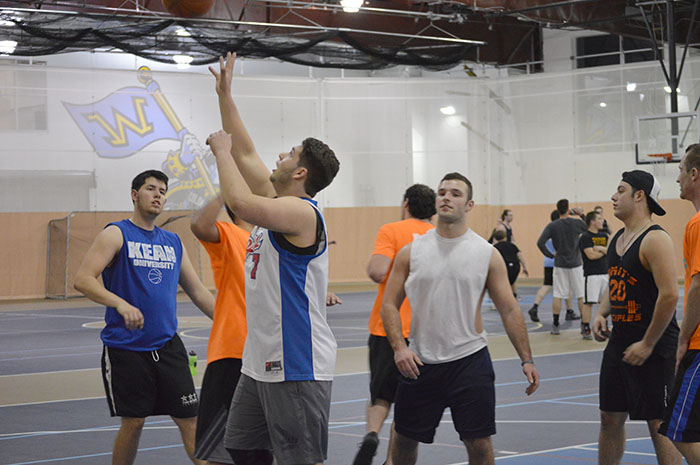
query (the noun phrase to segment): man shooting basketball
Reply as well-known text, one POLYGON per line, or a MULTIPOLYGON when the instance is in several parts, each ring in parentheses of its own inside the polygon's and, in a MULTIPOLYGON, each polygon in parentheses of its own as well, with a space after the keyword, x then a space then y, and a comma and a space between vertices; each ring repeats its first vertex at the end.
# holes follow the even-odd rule
POLYGON ((335 366, 336 342, 326 320, 326 295, 328 280, 328 245, 325 223, 313 197, 332 182, 339 169, 339 163, 332 150, 320 140, 309 138, 280 156, 272 173, 265 167, 244 125, 231 95, 231 84, 235 55, 228 54, 225 62, 221 57, 219 73, 210 67, 215 79, 224 130, 210 135, 207 141, 216 157, 223 197, 233 212, 243 220, 256 225, 249 240, 245 268, 247 337, 244 348, 240 381, 236 389, 229 414, 224 443, 237 465, 259 465, 271 463, 273 454, 279 465, 303 465, 321 463, 327 456, 328 428, 331 386, 335 366))

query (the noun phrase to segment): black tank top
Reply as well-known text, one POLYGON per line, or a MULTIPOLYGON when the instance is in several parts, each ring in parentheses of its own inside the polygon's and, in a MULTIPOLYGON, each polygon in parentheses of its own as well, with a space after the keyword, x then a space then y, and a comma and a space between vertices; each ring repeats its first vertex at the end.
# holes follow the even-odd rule
MULTIPOLYGON (((617 255, 616 244, 624 229, 617 232, 608 248, 608 260, 609 292, 611 315, 613 326, 609 347, 622 351, 629 345, 642 339, 651 321, 658 294, 658 290, 651 272, 645 269, 639 258, 640 247, 643 239, 651 231, 664 229, 657 225, 652 225, 638 237, 622 256, 617 255)), ((679 329, 674 313, 673 318, 654 348, 654 353, 663 354, 675 354, 678 339, 679 329)))

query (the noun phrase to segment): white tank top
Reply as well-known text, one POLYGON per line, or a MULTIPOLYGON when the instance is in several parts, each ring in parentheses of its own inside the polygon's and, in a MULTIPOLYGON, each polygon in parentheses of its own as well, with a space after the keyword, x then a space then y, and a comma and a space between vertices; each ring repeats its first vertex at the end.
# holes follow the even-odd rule
MULTIPOLYGON (((326 320, 326 297, 328 282, 328 254, 325 223, 323 223, 323 241, 316 255, 300 255, 283 249, 269 230, 255 226, 249 239, 245 264, 246 280, 246 314, 248 331, 243 354, 241 372, 254 379, 264 382, 332 380, 335 367, 336 341, 326 320)), ((312 205, 321 219, 321 214, 312 200, 306 199, 312 205)))
POLYGON ((410 337, 410 348, 426 363, 443 363, 463 358, 478 351, 487 345, 486 331, 476 332, 475 322, 480 310, 480 299, 485 287, 493 246, 470 229, 462 236, 450 239, 439 236, 435 228, 412 242, 410 258, 410 271, 404 288, 412 309, 412 319, 410 337))

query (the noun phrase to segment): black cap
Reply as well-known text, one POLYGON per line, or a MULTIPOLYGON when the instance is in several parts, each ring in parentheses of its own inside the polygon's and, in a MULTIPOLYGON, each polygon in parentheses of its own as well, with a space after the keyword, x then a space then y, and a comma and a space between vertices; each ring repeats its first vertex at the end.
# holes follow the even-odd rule
POLYGON ((661 216, 665 215, 666 211, 661 206, 658 201, 660 190, 660 185, 657 179, 650 173, 640 170, 635 170, 631 171, 627 171, 622 173, 622 180, 631 186, 636 189, 641 190, 645 193, 650 211, 655 214, 661 216))

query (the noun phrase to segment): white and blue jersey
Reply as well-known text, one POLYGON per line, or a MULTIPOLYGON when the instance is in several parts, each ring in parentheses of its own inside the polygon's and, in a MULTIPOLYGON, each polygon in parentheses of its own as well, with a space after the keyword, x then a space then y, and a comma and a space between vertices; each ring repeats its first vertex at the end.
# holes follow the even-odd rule
POLYGON ((326 300, 328 281, 328 255, 325 224, 315 202, 304 198, 316 210, 319 229, 317 248, 310 254, 302 254, 290 251, 280 243, 278 234, 261 227, 255 227, 249 239, 245 266, 246 278, 246 312, 248 331, 244 349, 241 373, 262 382, 303 381, 327 381, 332 379, 335 366, 336 342, 326 320, 326 300))
POLYGON ((123 317, 112 307, 107 307, 105 317, 106 326, 101 333, 101 338, 105 346, 135 351, 149 351, 158 349, 174 336, 177 330, 176 299, 183 248, 179 237, 175 234, 156 227, 150 231, 139 227, 127 219, 112 224, 122 230, 123 244, 114 262, 103 271, 102 276, 105 288, 122 298, 141 311, 144 317, 144 329, 130 330, 125 327, 123 317))

